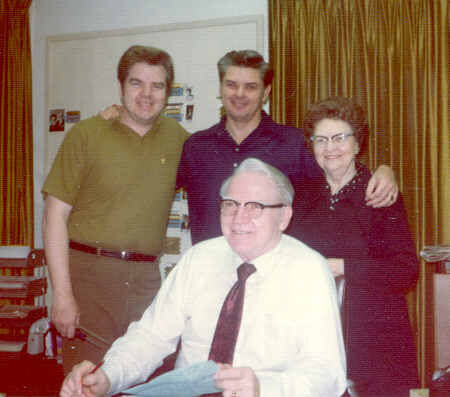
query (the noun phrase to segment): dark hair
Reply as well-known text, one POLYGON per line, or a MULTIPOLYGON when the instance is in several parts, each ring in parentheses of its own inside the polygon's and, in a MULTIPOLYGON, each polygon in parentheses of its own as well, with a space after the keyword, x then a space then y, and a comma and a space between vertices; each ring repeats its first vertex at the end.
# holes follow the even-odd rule
POLYGON ((168 53, 158 48, 138 45, 135 45, 128 48, 121 57, 117 69, 117 77, 122 87, 129 73, 129 71, 134 64, 141 62, 151 65, 158 65, 163 67, 166 72, 166 92, 169 96, 174 77, 174 68, 172 60, 168 53))
POLYGON ((231 51, 224 55, 217 63, 220 82, 222 82, 227 69, 231 66, 246 67, 259 70, 260 76, 264 83, 264 87, 266 87, 272 83, 274 73, 270 64, 264 61, 264 58, 257 52, 253 50, 243 50, 239 51, 231 51))
POLYGON ((326 119, 342 120, 348 123, 351 127, 354 135, 359 145, 360 153, 362 152, 368 135, 368 122, 365 112, 361 106, 349 98, 341 97, 329 97, 310 106, 305 116, 303 124, 304 134, 308 141, 310 137, 314 134, 314 128, 321 120, 326 119))

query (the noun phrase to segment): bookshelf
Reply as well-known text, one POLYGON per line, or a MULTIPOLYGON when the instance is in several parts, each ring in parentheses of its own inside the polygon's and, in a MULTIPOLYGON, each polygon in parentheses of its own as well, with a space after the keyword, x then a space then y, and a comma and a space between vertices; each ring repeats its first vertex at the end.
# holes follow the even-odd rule
POLYGON ((47 356, 45 350, 45 342, 43 351, 36 354, 30 354, 28 345, 30 329, 33 323, 48 316, 45 299, 47 291, 47 279, 45 255, 44 250, 25 247, 0 247, 0 254, 0 393, 4 393, 22 395, 55 395, 60 385, 62 378, 62 370, 54 357, 47 356))

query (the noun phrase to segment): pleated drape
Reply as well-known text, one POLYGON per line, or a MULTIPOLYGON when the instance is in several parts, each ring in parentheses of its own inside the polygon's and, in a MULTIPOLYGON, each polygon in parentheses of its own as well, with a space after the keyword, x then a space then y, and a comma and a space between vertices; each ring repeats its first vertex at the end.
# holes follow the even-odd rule
MULTIPOLYGON (((449 113, 448 82, 449 64, 448 41, 448 0, 269 0, 269 24, 270 58, 275 70, 270 112, 276 121, 300 127, 308 105, 332 95, 352 97, 368 111, 371 133, 366 161, 372 170, 384 162, 394 169, 402 191, 418 253, 426 245, 450 244, 450 175, 448 119, 449 113)), ((433 368, 433 338, 430 326, 432 318, 430 286, 433 268, 421 261, 421 274, 416 290, 408 296, 413 326, 417 333, 418 365, 423 386, 429 381, 433 368)))
POLYGON ((33 142, 32 119, 32 87, 31 52, 28 9, 32 0, 0 0, 0 153, 0 245, 24 245, 33 246, 33 142))

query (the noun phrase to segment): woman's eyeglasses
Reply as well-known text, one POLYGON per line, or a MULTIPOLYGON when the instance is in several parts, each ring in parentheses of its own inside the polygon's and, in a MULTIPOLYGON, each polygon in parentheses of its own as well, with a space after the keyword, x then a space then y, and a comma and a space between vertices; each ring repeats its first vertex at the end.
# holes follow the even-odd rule
POLYGON ((315 145, 324 146, 328 144, 328 142, 331 142, 338 145, 344 143, 347 139, 349 137, 355 135, 352 133, 339 133, 329 137, 318 135, 314 135, 310 137, 310 139, 315 145))

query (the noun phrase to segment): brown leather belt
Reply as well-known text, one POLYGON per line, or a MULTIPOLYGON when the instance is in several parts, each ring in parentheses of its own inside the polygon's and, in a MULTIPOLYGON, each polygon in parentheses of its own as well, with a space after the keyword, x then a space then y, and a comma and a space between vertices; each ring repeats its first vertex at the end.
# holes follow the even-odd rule
POLYGON ((99 256, 111 257, 127 261, 146 262, 153 262, 158 259, 156 256, 143 254, 141 253, 130 251, 114 251, 82 244, 71 240, 69 243, 69 247, 72 249, 99 256))

